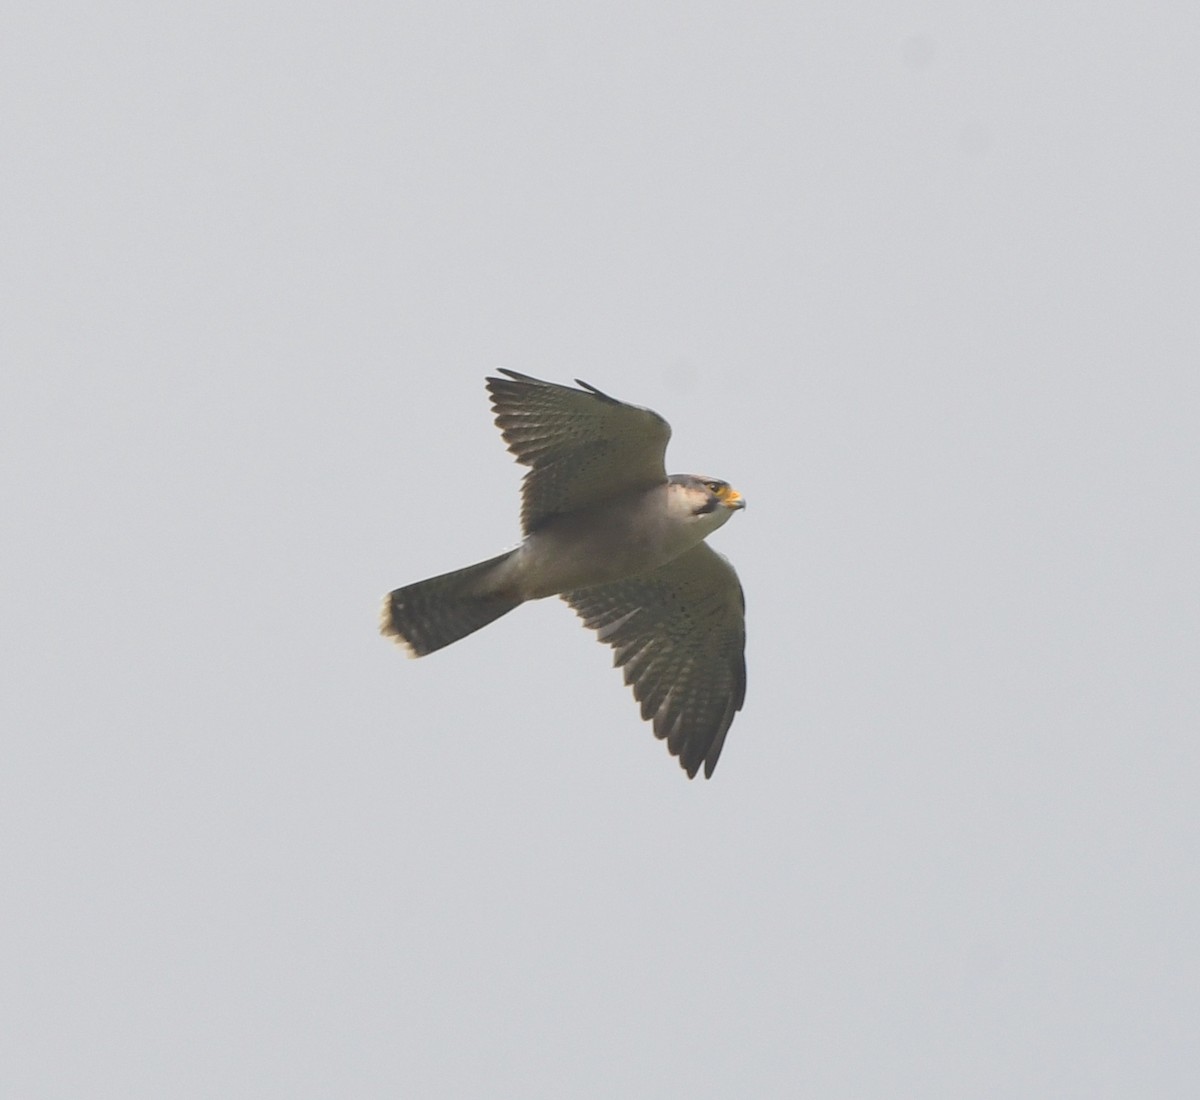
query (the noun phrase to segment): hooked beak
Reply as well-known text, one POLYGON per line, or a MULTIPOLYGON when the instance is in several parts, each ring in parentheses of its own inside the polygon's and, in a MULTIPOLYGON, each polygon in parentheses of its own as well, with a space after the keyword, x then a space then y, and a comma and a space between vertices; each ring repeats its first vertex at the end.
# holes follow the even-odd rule
POLYGON ((744 509, 746 506, 746 502, 742 495, 732 488, 728 488, 721 496, 721 503, 728 509, 733 510, 744 509))

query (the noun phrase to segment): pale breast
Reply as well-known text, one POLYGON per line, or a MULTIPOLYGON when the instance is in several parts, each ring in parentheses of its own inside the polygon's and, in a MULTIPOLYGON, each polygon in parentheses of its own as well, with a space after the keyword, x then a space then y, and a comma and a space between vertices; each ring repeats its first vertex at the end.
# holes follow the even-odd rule
POLYGON ((584 514, 556 517, 526 539, 513 561, 519 589, 526 599, 536 599, 623 578, 658 567, 701 541, 709 531, 704 526, 683 524, 668 512, 666 486, 590 510, 584 514))

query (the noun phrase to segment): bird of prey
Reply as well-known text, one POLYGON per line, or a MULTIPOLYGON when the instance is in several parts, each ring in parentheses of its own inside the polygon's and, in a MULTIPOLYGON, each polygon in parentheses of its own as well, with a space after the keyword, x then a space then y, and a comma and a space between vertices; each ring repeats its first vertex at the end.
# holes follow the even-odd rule
POLYGON ((526 601, 560 595, 613 652, 646 718, 692 779, 703 764, 706 778, 713 773, 735 713, 742 707, 746 690, 744 596, 733 567, 703 541, 746 503, 727 482, 707 476, 665 474, 665 449, 672 430, 654 411, 620 401, 577 379, 579 390, 502 369, 503 376, 487 378, 496 424, 518 462, 529 468, 522 481, 522 545, 487 561, 394 590, 385 598, 380 629, 414 657, 427 655, 487 625, 526 601))

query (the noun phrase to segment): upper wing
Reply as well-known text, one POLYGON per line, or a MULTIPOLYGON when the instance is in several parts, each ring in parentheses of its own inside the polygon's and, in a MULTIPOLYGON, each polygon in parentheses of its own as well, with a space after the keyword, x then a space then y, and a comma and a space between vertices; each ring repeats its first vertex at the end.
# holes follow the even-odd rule
POLYGON ((617 582, 566 592, 563 597, 602 641, 614 647, 614 666, 624 667, 624 677, 640 704, 643 719, 653 719, 653 730, 692 778, 703 762, 706 778, 712 775, 734 715, 742 706, 746 691, 744 595, 730 562, 703 542, 656 570, 617 582))
POLYGON ((665 449, 671 433, 668 423, 653 411, 618 401, 580 381, 581 390, 539 380, 503 369, 505 378, 487 378, 496 422, 511 452, 530 469, 523 481, 522 528, 527 535, 553 515, 576 510, 632 489, 652 487, 666 480, 665 449))

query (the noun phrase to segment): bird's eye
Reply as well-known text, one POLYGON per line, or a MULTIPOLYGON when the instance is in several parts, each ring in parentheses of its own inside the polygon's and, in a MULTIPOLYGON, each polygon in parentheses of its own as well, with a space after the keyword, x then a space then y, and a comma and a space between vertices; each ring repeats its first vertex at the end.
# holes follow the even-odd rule
POLYGON ((719 481, 708 481, 706 484, 707 488, 712 492, 719 495, 723 487, 723 483, 719 481))

